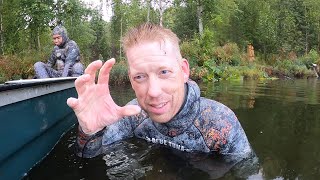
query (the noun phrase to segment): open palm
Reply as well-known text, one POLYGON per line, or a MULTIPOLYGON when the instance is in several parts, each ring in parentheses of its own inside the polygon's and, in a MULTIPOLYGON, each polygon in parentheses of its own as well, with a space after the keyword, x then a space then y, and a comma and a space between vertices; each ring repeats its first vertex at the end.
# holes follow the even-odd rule
POLYGON ((78 119, 79 124, 81 127, 83 132, 88 134, 92 134, 97 132, 107 126, 116 122, 125 116, 135 115, 141 111, 140 107, 135 105, 129 105, 122 107, 118 106, 111 97, 109 89, 109 81, 110 71, 115 62, 115 59, 110 59, 103 64, 100 60, 92 62, 85 70, 85 74, 77 78, 75 82, 75 86, 78 94, 78 98, 69 98, 66 103, 73 109, 78 119), (95 82, 96 74, 99 68, 100 70, 97 83, 95 82))

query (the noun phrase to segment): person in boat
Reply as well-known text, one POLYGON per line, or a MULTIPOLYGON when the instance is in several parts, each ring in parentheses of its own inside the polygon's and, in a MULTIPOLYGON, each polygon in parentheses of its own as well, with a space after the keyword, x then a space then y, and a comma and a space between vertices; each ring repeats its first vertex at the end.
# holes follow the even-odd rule
POLYGON ((55 45, 51 54, 51 55, 46 63, 40 62, 36 62, 34 65, 35 74, 35 78, 41 79, 42 78, 69 77, 67 76, 76 77, 82 75, 84 71, 84 67, 80 60, 80 51, 78 46, 76 42, 72 40, 68 37, 66 29, 62 25, 58 25, 53 29, 52 34, 53 41, 55 45))
POLYGON ((99 60, 93 62, 85 69, 85 73, 74 82, 78 94, 78 98, 69 97, 66 104, 74 110, 79 123, 77 139, 75 144, 77 156, 91 158, 103 153, 103 148, 117 141, 132 137, 141 138, 151 143, 160 144, 179 151, 208 153, 226 155, 242 158, 252 155, 253 151, 245 133, 234 112, 229 108, 221 103, 200 96, 200 90, 196 82, 189 79, 190 70, 188 61, 181 56, 178 37, 169 29, 150 23, 145 23, 127 32, 122 41, 128 64, 128 75, 136 97, 126 105, 121 107, 114 102, 109 92, 109 78, 111 69, 115 62, 113 58, 104 63, 99 60), (100 69, 97 82, 96 81, 96 73, 100 69))

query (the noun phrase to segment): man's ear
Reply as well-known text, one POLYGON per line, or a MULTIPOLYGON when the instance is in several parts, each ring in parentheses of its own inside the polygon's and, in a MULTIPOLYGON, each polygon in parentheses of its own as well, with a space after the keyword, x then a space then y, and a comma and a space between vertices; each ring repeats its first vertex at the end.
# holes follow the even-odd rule
POLYGON ((185 59, 180 60, 182 61, 181 64, 182 69, 184 78, 184 82, 187 82, 189 78, 190 72, 189 64, 187 60, 185 59))

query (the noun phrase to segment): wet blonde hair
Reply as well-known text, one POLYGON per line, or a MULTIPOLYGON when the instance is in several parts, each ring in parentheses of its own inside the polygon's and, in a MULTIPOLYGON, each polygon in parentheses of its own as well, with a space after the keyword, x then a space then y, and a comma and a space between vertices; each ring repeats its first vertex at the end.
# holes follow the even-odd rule
POLYGON ((168 42, 172 44, 175 49, 176 53, 178 59, 182 59, 179 46, 179 41, 180 41, 176 34, 174 33, 169 29, 163 27, 159 25, 150 23, 144 23, 130 30, 126 33, 126 34, 122 39, 122 43, 124 50, 126 54, 127 50, 133 47, 142 43, 149 42, 158 42, 161 44, 165 43, 164 44, 168 42))

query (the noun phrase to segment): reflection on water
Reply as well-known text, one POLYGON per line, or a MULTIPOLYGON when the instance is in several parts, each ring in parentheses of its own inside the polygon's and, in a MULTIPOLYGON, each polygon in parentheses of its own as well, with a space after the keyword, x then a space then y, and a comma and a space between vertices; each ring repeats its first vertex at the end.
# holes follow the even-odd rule
MULTIPOLYGON (((221 82, 209 84, 201 84, 202 95, 224 103, 234 110, 240 121, 257 156, 250 158, 245 161, 235 163, 224 158, 214 155, 195 155, 165 148, 160 145, 154 145, 134 138, 116 143, 104 150, 106 154, 90 159, 82 159, 74 156, 72 144, 75 140, 76 127, 68 132, 49 155, 38 165, 29 172, 25 179, 200 179, 317 179, 320 175, 320 121, 319 116, 320 110, 320 80, 275 80, 273 81, 247 81, 221 82)), ((134 96, 132 91, 122 87, 111 91, 116 102, 122 105, 134 96)))
POLYGON ((276 178, 285 179, 317 179, 320 175, 320 144, 318 143, 320 136, 320 121, 319 117, 320 109, 320 80, 289 80, 285 81, 277 80, 275 81, 267 81, 263 82, 249 81, 228 83, 226 82, 213 84, 202 88, 202 93, 209 98, 213 98, 226 104, 234 110, 238 117, 246 132, 250 142, 258 156, 261 167, 260 172, 265 179, 272 179, 276 178))
POLYGON ((282 101, 285 103, 299 103, 317 105, 320 101, 320 96, 319 91, 320 81, 316 79, 310 79, 306 80, 280 80, 258 81, 231 81, 233 82, 226 81, 207 84, 201 84, 202 96, 206 97, 211 98, 224 103, 233 109, 238 108, 254 108, 255 100, 256 98, 269 99, 276 101, 282 101))

